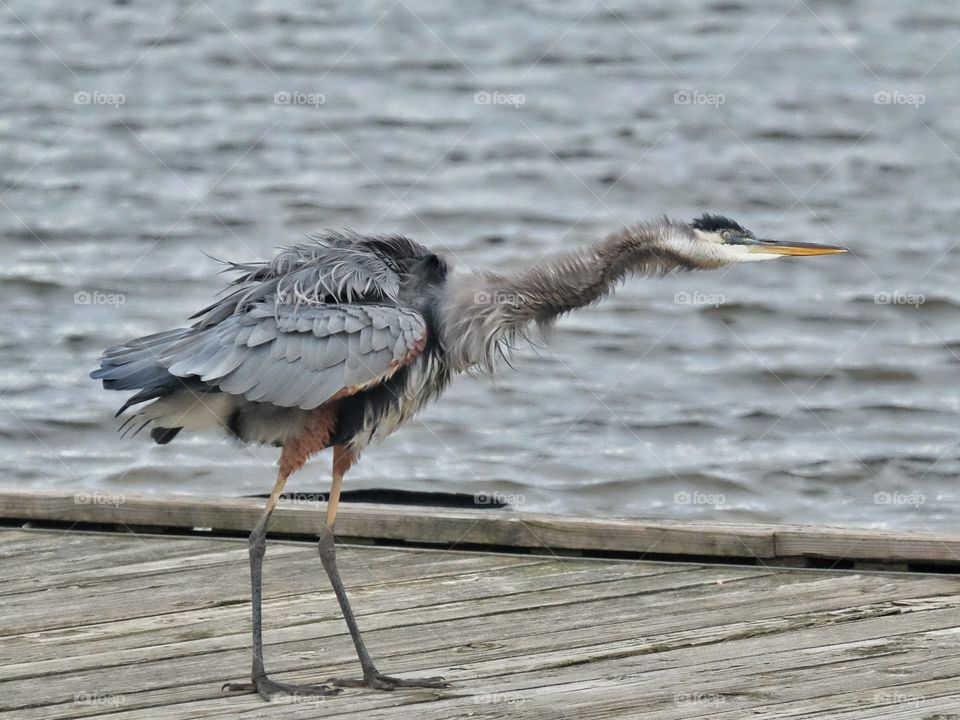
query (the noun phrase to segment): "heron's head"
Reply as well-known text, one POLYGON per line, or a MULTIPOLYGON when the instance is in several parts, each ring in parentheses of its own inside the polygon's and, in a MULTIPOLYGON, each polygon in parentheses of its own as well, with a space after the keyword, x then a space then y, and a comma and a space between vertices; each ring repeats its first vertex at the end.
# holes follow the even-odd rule
POLYGON ((735 221, 719 215, 704 214, 690 224, 695 240, 701 243, 707 243, 711 255, 724 264, 769 259, 785 256, 803 256, 833 254, 847 252, 846 248, 835 246, 801 242, 778 241, 758 238, 751 232, 735 221))

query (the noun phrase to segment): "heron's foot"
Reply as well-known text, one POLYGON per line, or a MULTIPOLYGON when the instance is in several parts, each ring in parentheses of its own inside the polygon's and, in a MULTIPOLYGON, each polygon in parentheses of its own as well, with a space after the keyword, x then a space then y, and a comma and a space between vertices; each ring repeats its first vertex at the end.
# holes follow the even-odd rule
POLYGON ((232 692, 258 693, 264 700, 270 701, 276 696, 281 696, 292 698, 329 696, 339 694, 342 690, 324 685, 302 685, 286 683, 275 681, 264 675, 253 678, 251 682, 233 683, 225 683, 221 689, 232 692))
POLYGON ((362 679, 344 678, 332 678, 325 681, 337 687, 356 688, 366 687, 376 689, 389 691, 398 688, 436 688, 440 689, 450 687, 443 677, 438 676, 423 678, 397 678, 381 674, 377 670, 364 675, 362 679))

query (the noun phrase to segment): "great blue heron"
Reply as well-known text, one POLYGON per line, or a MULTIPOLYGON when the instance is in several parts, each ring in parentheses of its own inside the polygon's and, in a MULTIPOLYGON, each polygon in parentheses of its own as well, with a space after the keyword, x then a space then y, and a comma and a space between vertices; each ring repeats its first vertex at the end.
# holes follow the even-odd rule
POLYGON ((626 228, 582 249, 519 272, 453 273, 450 260, 405 237, 328 233, 283 250, 268 262, 228 265, 237 274, 224 297, 193 316, 193 325, 140 338, 105 351, 94 377, 113 390, 138 390, 116 413, 150 400, 154 401, 127 419, 126 428, 147 429, 158 444, 170 443, 181 430, 222 429, 243 443, 266 443, 281 447, 278 476, 265 508, 249 537, 253 639, 251 683, 227 683, 230 690, 256 691, 267 700, 276 693, 322 695, 337 693, 336 686, 380 688, 447 686, 442 677, 400 679, 380 674, 365 647, 336 566, 333 529, 343 477, 372 439, 383 439, 443 391, 453 375, 474 367, 491 372, 498 358, 512 345, 567 312, 598 301, 628 275, 662 274, 674 269, 704 269, 789 255, 815 255, 844 252, 841 247, 759 239, 741 225, 722 216, 704 215, 691 223, 663 219, 626 228), (362 668, 363 679, 328 679, 324 685, 295 685, 272 680, 265 672, 261 630, 261 571, 266 542, 266 525, 290 474, 302 467, 311 454, 333 447, 332 485, 319 542, 320 558, 338 599, 362 668))

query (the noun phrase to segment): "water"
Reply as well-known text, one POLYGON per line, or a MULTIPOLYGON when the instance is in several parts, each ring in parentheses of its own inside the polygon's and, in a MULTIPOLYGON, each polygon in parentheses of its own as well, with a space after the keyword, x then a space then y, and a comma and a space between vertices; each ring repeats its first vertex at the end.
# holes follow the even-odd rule
MULTIPOLYGON (((548 349, 522 352, 499 380, 460 377, 440 403, 378 447, 349 475, 349 486, 504 493, 524 509, 579 514, 821 523, 951 531, 958 506, 958 261, 960 6, 944 1, 894 7, 869 3, 666 2, 640 10, 631 3, 536 4, 524 9, 469 2, 326 3, 262 2, 245 9, 231 3, 31 2, 13 2, 0 11, 0 249, 0 302, 6 313, 0 334, 0 476, 7 487, 236 495, 269 489, 275 450, 235 448, 216 436, 179 439, 167 447, 117 439, 110 415, 123 399, 86 378, 103 346, 180 324, 219 289, 218 267, 202 254, 250 261, 322 227, 405 233, 451 254, 461 266, 514 267, 660 213, 689 218, 705 209, 729 214, 764 236, 848 245, 851 255, 768 263, 628 284, 610 301, 562 321, 548 349)), ((291 490, 325 488, 329 461, 323 456, 293 479, 291 490)))

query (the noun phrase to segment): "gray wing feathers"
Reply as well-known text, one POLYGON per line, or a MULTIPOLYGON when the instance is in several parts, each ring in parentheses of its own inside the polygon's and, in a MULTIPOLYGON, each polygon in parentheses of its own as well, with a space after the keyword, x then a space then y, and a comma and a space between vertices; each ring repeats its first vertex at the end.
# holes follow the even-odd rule
POLYGON ((259 263, 227 263, 226 270, 239 273, 220 298, 194 315, 194 325, 148 336, 106 350, 92 375, 109 389, 138 391, 120 410, 138 402, 164 396, 186 384, 202 392, 220 389, 283 406, 316 407, 339 393, 349 393, 383 380, 424 348, 426 328, 424 319, 414 311, 399 306, 403 278, 432 253, 425 247, 400 236, 363 236, 347 232, 328 232, 307 242, 280 251, 271 261, 259 263))
POLYGON ((397 260, 422 257, 428 253, 427 249, 405 238, 394 236, 366 237, 347 232, 341 233, 332 232, 313 238, 312 242, 292 246, 282 250, 268 263, 226 263, 228 269, 242 273, 232 284, 235 289, 226 296, 195 314, 201 328, 212 327, 226 320, 241 308, 272 300, 281 306, 320 305, 340 303, 349 304, 364 301, 397 303, 400 289, 400 279, 397 269, 397 260))
POLYGON ((338 334, 330 337, 327 343, 312 343, 313 353, 307 364, 311 370, 323 370, 341 364, 346 360, 351 349, 348 336, 344 334, 338 334))
POLYGON ((102 379, 106 388, 119 390, 153 388, 166 385, 170 379, 166 369, 158 363, 158 358, 165 348, 176 343, 189 334, 189 328, 181 328, 144 337, 107 349, 101 359, 101 367, 93 372, 90 376, 96 379, 102 379))
POLYGON ((206 382, 213 382, 219 386, 221 390, 233 394, 242 395, 251 400, 260 401, 265 400, 269 389, 268 384, 283 371, 285 364, 278 363, 270 357, 270 353, 262 350, 255 350, 247 355, 241 362, 236 369, 221 379, 203 378, 206 382))
POLYGON ((271 269, 281 277, 276 290, 286 303, 296 304, 300 302, 315 303, 329 296, 349 302, 365 297, 373 296, 385 300, 396 300, 399 289, 399 279, 381 257, 365 248, 353 246, 352 238, 343 236, 337 241, 347 240, 348 245, 340 245, 335 241, 325 245, 299 246, 282 252, 271 262, 271 269))
POLYGON ((349 394, 386 378, 400 365, 419 353, 425 340, 426 322, 416 311, 396 306, 370 305, 275 306, 271 304, 254 306, 245 314, 232 316, 167 348, 160 360, 172 374, 180 377, 197 376, 225 392, 286 407, 315 408, 342 392, 349 394))
POLYGON ((259 322, 256 326, 244 344, 250 347, 254 347, 275 339, 277 337, 278 329, 277 325, 266 322, 259 322))

